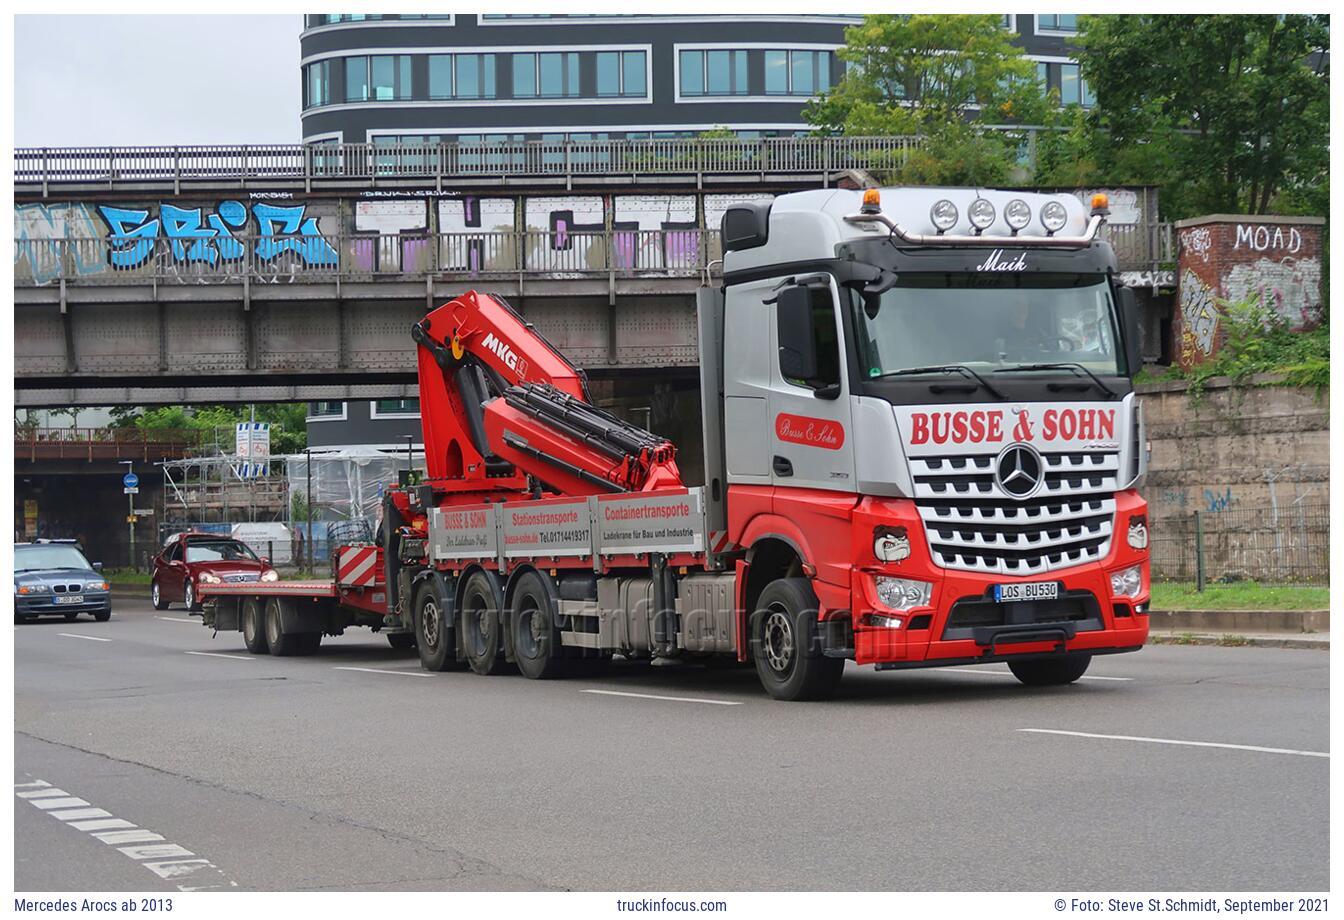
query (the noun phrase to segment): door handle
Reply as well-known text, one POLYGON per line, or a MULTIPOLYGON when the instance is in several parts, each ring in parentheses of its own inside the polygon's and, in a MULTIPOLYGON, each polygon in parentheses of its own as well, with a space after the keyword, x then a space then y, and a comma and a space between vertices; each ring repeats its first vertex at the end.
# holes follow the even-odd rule
POLYGON ((776 476, 787 477, 793 475, 793 468, 791 462, 786 458, 776 455, 773 459, 773 470, 776 476))

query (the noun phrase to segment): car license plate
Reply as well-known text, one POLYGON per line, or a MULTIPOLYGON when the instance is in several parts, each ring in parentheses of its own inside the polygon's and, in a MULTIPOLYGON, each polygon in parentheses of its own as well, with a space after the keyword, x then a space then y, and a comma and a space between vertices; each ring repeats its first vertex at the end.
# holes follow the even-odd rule
POLYGON ((1034 583, 1021 583, 994 585, 994 594, 996 602, 1034 601, 1039 600, 1056 599, 1058 595, 1058 582, 1036 582, 1034 583))
POLYGON ((81 595, 67 595, 65 596, 59 596, 55 597, 55 603, 58 605, 65 605, 82 604, 85 598, 81 595))

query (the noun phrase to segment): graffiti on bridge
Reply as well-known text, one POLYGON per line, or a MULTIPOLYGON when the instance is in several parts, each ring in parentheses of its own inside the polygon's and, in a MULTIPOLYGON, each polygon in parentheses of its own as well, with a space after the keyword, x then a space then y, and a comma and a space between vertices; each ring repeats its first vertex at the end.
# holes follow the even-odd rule
MULTIPOLYGON (((104 229, 102 223, 84 203, 68 204, 36 204, 15 206, 15 270, 17 276, 25 267, 37 284, 48 283, 61 276, 63 242, 68 239, 90 239, 103 237, 104 229)), ((75 248, 70 254, 72 271, 81 276, 98 274, 108 269, 107 262, 75 248)))
POLYGON ((99 206, 98 210, 108 225, 109 261, 115 268, 136 268, 146 263, 154 251, 155 242, 161 238, 169 240, 169 251, 176 262, 203 262, 210 265, 241 260, 247 252, 239 235, 248 229, 249 212, 253 223, 254 252, 259 260, 268 262, 286 253, 292 253, 306 266, 334 266, 339 264, 339 255, 322 234, 316 217, 307 216, 307 205, 281 206, 256 202, 249 207, 236 200, 222 201, 209 215, 201 208, 182 208, 166 203, 160 204, 158 217, 151 217, 148 209, 99 206))

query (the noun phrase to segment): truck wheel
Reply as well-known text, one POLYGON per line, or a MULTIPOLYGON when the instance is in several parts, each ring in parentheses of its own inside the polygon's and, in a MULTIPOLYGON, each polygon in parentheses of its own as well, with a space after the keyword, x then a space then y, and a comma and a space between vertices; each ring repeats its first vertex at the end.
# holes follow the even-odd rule
POLYGON ((155 610, 167 610, 170 603, 163 599, 160 586, 157 580, 153 580, 151 584, 151 602, 155 610))
POLYGON ((510 620, 515 659, 521 674, 531 679, 549 679, 560 676, 565 665, 559 632, 555 625, 554 602, 541 577, 535 572, 527 572, 519 578, 514 588, 510 620))
POLYGON ((466 581, 463 587, 459 617, 464 655, 472 670, 479 674, 490 675, 501 673, 507 665, 502 650, 501 598, 495 582, 485 572, 475 571, 466 581))
POLYGON ((265 603, 265 640, 271 654, 277 656, 289 656, 301 653, 304 640, 301 634, 284 632, 282 626, 281 608, 278 599, 272 598, 265 603))
POLYGON ((1008 662, 1009 669, 1022 684, 1029 686, 1041 686, 1064 685, 1075 682, 1087 671, 1092 658, 1092 654, 1076 653, 1056 658, 1008 662))
POLYGON ((431 671, 444 671, 453 669, 456 664, 456 647, 454 631, 447 621, 447 617, 432 582, 425 582, 420 587, 414 598, 415 622, 415 643, 418 649, 422 668, 431 671))
POLYGON ((249 597, 243 600, 241 614, 243 638, 246 649, 250 652, 256 654, 266 654, 269 650, 266 634, 264 603, 258 598, 249 597))
POLYGON ((390 647, 397 650, 407 650, 415 647, 416 643, 416 639, 414 633, 404 632, 398 633, 389 633, 387 637, 390 647))
POLYGON ((761 593, 753 620, 752 647, 758 676, 766 691, 774 698, 787 701, 826 699, 835 692, 843 673, 844 659, 824 657, 817 637, 816 620, 819 603, 807 578, 785 578, 769 583, 761 593))

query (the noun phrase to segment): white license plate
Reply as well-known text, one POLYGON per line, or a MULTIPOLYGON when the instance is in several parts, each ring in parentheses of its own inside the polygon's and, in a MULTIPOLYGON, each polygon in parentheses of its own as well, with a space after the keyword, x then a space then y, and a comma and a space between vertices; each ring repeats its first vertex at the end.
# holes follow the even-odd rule
POLYGON ((64 596, 59 596, 55 597, 55 604, 60 605, 65 605, 82 604, 84 601, 84 596, 80 595, 68 595, 64 596))
POLYGON ((1038 600, 1056 599, 1058 595, 1058 582, 1036 582, 1034 583, 1020 583, 995 585, 994 594, 996 602, 1033 601, 1038 600))

